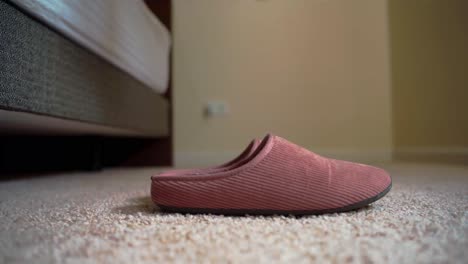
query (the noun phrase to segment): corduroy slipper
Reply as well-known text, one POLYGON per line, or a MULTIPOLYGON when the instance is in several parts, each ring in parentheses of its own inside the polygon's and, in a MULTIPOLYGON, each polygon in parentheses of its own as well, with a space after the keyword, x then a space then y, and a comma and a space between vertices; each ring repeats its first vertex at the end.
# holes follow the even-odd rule
POLYGON ((237 215, 252 214, 286 214, 301 215, 343 212, 356 209, 369 204, 383 197, 391 189, 391 178, 384 170, 371 166, 332 159, 323 157, 294 144, 280 137, 269 134, 265 137, 252 155, 229 169, 205 174, 194 174, 165 172, 152 176, 151 195, 153 202, 164 211, 186 213, 204 213, 237 215))
POLYGON ((218 166, 211 167, 205 168, 183 169, 177 169, 163 172, 158 175, 161 176, 177 176, 198 175, 204 175, 219 172, 226 171, 236 167, 243 163, 243 161, 248 160, 252 154, 253 154, 260 143, 260 141, 254 138, 249 144, 239 155, 230 161, 218 166))

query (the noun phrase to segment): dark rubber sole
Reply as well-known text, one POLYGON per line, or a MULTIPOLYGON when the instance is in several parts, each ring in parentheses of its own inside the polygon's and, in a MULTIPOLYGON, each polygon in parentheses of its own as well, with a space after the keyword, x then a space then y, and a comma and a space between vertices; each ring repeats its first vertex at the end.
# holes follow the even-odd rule
POLYGON ((257 209, 222 209, 200 208, 186 208, 174 207, 163 205, 157 205, 162 211, 171 213, 196 214, 204 214, 227 215, 234 215, 238 216, 247 215, 292 215, 296 216, 311 215, 315 215, 337 213, 345 212, 349 211, 356 210, 372 203, 382 198, 390 191, 392 187, 392 182, 388 187, 380 193, 372 197, 353 204, 338 208, 327 209, 319 210, 279 210, 257 209))

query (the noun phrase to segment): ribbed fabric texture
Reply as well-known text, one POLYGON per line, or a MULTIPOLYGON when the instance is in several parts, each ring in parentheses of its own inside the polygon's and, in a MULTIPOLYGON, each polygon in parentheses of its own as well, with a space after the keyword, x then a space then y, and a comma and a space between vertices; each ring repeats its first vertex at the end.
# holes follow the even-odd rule
POLYGON ((253 140, 246 148, 242 153, 230 161, 218 166, 210 167, 206 168, 186 169, 181 169, 166 171, 158 175, 161 176, 177 176, 186 175, 184 176, 193 175, 204 175, 218 173, 230 170, 237 167, 241 164, 248 160, 255 151, 259 144, 259 140, 253 140))
POLYGON ((153 201, 159 205, 186 208, 240 209, 300 211, 305 210, 324 210, 345 207, 375 196, 385 190, 391 183, 391 179, 385 171, 371 166, 325 158, 311 152, 284 139, 276 136, 270 136, 249 162, 230 172, 193 177, 181 175, 176 175, 169 177, 153 176, 151 192, 153 201))

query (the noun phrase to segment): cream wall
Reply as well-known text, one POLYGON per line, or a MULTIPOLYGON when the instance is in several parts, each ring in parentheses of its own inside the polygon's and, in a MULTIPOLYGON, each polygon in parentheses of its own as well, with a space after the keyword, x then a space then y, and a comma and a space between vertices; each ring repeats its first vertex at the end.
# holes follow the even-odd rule
POLYGON ((380 160, 389 158, 392 145, 391 112, 387 20, 387 5, 385 0, 296 0, 292 1, 274 0, 175 0, 173 21, 174 31, 174 50, 173 81, 175 105, 174 116, 176 165, 182 166, 197 165, 217 162, 228 158, 245 146, 249 140, 255 136, 259 137, 270 131, 308 148, 323 154, 356 160, 380 160), (230 114, 223 118, 207 119, 203 114, 203 105, 213 99, 225 101, 229 104, 230 114))
POLYGON ((404 158, 415 156, 433 156, 438 159, 445 155, 452 160, 456 155, 463 160, 468 161, 468 15, 468 1, 464 0, 390 0, 389 5, 389 12, 391 36, 393 95, 394 140, 397 157, 404 158))

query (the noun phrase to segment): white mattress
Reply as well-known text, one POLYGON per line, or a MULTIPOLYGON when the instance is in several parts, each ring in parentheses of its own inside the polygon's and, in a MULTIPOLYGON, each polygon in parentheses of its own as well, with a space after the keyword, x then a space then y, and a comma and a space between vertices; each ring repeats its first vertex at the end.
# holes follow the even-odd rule
POLYGON ((168 31, 146 6, 142 0, 20 0, 11 0, 19 6, 57 30, 101 56, 147 85, 159 92, 163 93, 167 88, 169 76, 169 60, 170 36, 168 31))

